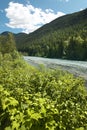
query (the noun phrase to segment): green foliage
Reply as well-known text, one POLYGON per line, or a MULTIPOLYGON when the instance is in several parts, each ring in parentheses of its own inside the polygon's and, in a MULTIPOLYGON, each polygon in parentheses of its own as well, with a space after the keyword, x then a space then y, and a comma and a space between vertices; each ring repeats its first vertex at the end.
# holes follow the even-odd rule
POLYGON ((0 35, 0 52, 2 52, 2 54, 9 53, 10 53, 16 50, 16 46, 15 41, 13 35, 14 34, 9 33, 5 35, 0 35))
POLYGON ((85 60, 86 57, 87 47, 86 48, 87 43, 84 43, 84 40, 79 36, 77 37, 71 37, 68 42, 68 44, 66 48, 66 55, 68 59, 81 60, 85 60))
POLYGON ((19 56, 17 52, 12 53, 4 55, 0 54, 0 130, 87 130, 87 92, 85 87, 84 86, 84 82, 82 79, 74 77, 73 75, 63 72, 60 70, 50 70, 42 69, 42 66, 40 66, 40 70, 32 67, 25 63, 21 56, 19 56))

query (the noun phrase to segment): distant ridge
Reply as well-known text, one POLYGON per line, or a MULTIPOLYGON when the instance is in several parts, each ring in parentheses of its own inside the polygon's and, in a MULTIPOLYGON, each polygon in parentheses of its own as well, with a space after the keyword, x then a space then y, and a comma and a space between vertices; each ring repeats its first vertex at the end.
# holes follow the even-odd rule
POLYGON ((6 31, 4 32, 2 32, 1 35, 7 35, 12 32, 6 31))

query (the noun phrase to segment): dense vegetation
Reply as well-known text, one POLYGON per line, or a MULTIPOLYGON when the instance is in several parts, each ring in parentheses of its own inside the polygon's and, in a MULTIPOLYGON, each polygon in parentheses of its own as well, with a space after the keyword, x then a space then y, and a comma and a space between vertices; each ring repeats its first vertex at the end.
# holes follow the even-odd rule
POLYGON ((25 51, 28 55, 37 56, 47 57, 56 58, 63 58, 77 60, 87 60, 87 9, 85 9, 85 10, 71 14, 63 16, 55 20, 50 23, 45 25, 39 29, 34 32, 30 34, 22 34, 22 33, 15 35, 16 41, 17 46, 18 50, 24 53, 25 51))
POLYGON ((14 51, 14 53, 8 53, 4 54, 0 53, 0 130, 87 130, 87 92, 82 79, 73 77, 73 75, 57 70, 47 70, 41 66, 39 68, 41 69, 36 69, 30 66, 26 63, 24 62, 23 57, 19 56, 18 52, 14 51))
POLYGON ((16 49, 16 45, 14 37, 12 33, 7 33, 6 35, 4 34, 0 35, 0 52, 2 52, 2 54, 14 52, 16 49))

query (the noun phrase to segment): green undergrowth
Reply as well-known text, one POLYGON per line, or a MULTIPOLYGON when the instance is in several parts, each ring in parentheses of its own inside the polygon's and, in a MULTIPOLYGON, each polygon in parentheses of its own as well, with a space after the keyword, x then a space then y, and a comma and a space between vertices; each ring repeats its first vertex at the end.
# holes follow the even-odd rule
POLYGON ((0 52, 0 130, 87 130, 87 93, 86 89, 84 85, 84 81, 80 78, 76 78, 72 75, 67 73, 60 70, 48 70, 44 68, 40 67, 42 69, 37 69, 27 64, 23 59, 17 52, 15 52, 11 54, 6 54, 2 55, 0 52))

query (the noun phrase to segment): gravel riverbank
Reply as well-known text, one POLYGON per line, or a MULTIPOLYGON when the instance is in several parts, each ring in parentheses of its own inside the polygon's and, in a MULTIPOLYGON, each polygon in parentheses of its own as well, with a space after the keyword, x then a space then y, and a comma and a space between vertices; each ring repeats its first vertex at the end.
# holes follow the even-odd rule
POLYGON ((36 67, 37 67, 42 64, 46 67, 49 68, 56 69, 54 68, 59 68, 63 70, 65 70, 75 75, 76 76, 78 76, 84 78, 86 81, 87 83, 87 62, 83 61, 72 61, 68 60, 54 59, 46 58, 36 57, 24 56, 24 59, 30 64, 36 67))

